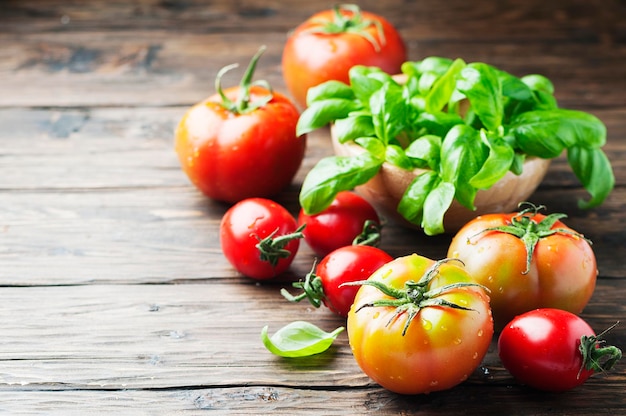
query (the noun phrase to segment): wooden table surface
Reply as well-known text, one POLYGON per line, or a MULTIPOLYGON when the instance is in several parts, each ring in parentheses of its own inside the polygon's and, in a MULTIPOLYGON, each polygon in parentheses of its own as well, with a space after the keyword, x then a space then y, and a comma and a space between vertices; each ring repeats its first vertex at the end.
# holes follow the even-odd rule
MULTIPOLYGON (((285 302, 278 290, 307 273, 315 256, 303 246, 289 273, 277 281, 259 284, 234 272, 219 250, 218 223, 228 206, 208 200, 192 187, 180 169, 173 147, 173 129, 187 108, 214 92, 213 81, 219 68, 235 62, 245 65, 261 44, 268 45, 256 72, 284 93, 280 59, 287 32, 315 12, 333 5, 329 2, 233 0, 110 1, 3 0, 0 7, 0 414, 202 414, 205 409, 225 414, 302 415, 412 414, 553 415, 626 414, 626 363, 618 364, 614 371, 592 379, 576 390, 561 394, 540 393, 518 386, 498 361, 494 342, 481 367, 464 383, 451 390, 419 396, 400 396, 380 388, 361 372, 351 354, 345 332, 328 352, 305 360, 284 359, 271 355, 260 342, 261 327, 268 325, 271 333, 294 319, 305 319, 329 331, 345 323, 327 310, 285 302)), ((407 42, 411 61, 434 55, 490 63, 516 74, 541 73, 553 80, 561 106, 595 113, 608 127, 607 152, 616 173, 616 188, 602 206, 587 212, 576 209, 576 199, 587 196, 562 157, 557 159, 531 201, 568 214, 567 224, 593 239, 599 270, 597 289, 583 315, 597 331, 626 319, 626 213, 626 3, 621 0, 435 1, 365 0, 361 8, 384 15, 397 26, 407 42)), ((434 258, 444 258, 451 235, 431 237, 390 224, 384 231, 382 247, 396 257, 415 252, 434 258)), ((304 163, 292 186, 275 199, 297 213, 297 195, 304 175, 320 157, 332 154, 326 129, 311 134, 304 163)), ((608 341, 626 349, 626 327, 623 323, 607 336, 608 341)), ((240 72, 225 81, 237 83, 240 72)))

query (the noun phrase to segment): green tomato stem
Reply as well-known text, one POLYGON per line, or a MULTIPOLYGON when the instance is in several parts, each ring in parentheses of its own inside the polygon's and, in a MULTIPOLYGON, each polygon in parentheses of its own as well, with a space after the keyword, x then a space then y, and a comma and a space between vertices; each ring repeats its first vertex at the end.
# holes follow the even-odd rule
POLYGON ((614 346, 602 346, 606 342, 600 338, 620 323, 617 322, 597 336, 582 336, 579 350, 583 358, 583 362, 580 369, 579 374, 585 369, 597 372, 604 372, 610 370, 622 357, 622 351, 618 348, 614 346))
POLYGON ((257 236, 259 242, 256 246, 260 253, 260 259, 263 261, 268 261, 274 268, 281 258, 287 258, 291 255, 290 251, 284 248, 290 241, 304 237, 302 231, 306 224, 304 224, 292 233, 280 236, 275 238, 275 234, 278 232, 278 228, 269 235, 262 239, 257 236))

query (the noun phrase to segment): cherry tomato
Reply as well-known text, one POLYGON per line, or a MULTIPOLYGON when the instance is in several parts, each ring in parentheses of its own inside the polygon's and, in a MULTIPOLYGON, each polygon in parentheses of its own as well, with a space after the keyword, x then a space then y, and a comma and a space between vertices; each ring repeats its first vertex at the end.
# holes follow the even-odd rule
POLYGON ((374 272, 385 264, 393 260, 393 257, 384 251, 375 247, 364 245, 348 245, 337 249, 325 256, 315 269, 315 273, 309 273, 303 282, 295 282, 292 286, 304 290, 299 296, 292 296, 285 289, 281 292, 288 300, 296 302, 306 298, 315 306, 319 307, 322 303, 333 312, 341 316, 346 317, 358 290, 359 286, 341 286, 345 283, 366 280, 374 272))
POLYGON ((260 280, 272 278, 286 270, 291 264, 299 248, 299 240, 302 236, 295 219, 284 207, 273 201, 262 198, 250 198, 241 201, 230 208, 223 217, 220 226, 220 242, 223 253, 236 270, 249 277, 260 280))
POLYGON ((317 214, 309 215, 301 208, 298 218, 298 224, 307 224, 303 232, 305 241, 318 256, 323 257, 334 250, 355 243, 355 239, 360 238, 360 244, 377 245, 380 239, 380 230, 381 226, 379 216, 370 203, 356 193, 348 191, 343 191, 338 193, 336 197, 328 208, 317 214))
POLYGON ((278 193, 290 184, 301 164, 305 152, 306 136, 296 137, 296 128, 299 112, 288 98, 277 92, 273 92, 265 86, 251 85, 251 78, 262 49, 253 59, 239 86, 222 90, 220 83, 221 76, 233 66, 225 67, 218 75, 216 83, 218 93, 189 109, 178 124, 175 134, 175 148, 183 170, 195 186, 210 198, 234 203, 249 197, 268 197, 278 193))
POLYGON ((358 291, 347 319, 347 328, 349 340, 356 361, 367 375, 386 389, 400 394, 417 394, 448 389, 466 380, 480 364, 488 349, 493 335, 493 324, 488 297, 482 288, 476 285, 466 271, 455 261, 448 259, 436 262, 427 258, 415 254, 396 259, 377 269, 358 291))
POLYGON ((586 306, 594 291, 597 274, 596 258, 588 241, 559 220, 564 214, 554 214, 547 216, 537 213, 538 207, 532 207, 516 213, 482 215, 469 222, 455 235, 449 247, 448 256, 462 260, 468 272, 477 282, 490 289, 491 304, 497 331, 518 314, 537 308, 549 307, 567 310, 577 314, 586 306))
POLYGON ((349 83, 348 72, 353 65, 375 66, 390 74, 400 73, 401 66, 407 59, 406 47, 402 38, 394 26, 384 18, 376 14, 360 10, 356 5, 337 6, 332 10, 325 10, 315 14, 302 23, 290 34, 283 51, 282 64, 283 76, 287 87, 295 101, 302 108, 306 108, 306 96, 308 89, 328 80, 334 80, 349 83))
POLYGON ((552 391, 563 391, 571 389, 582 384, 595 372, 609 370, 621 357, 621 351, 614 346, 604 346, 591 327, 580 317, 570 312, 551 308, 544 308, 530 311, 516 317, 501 332, 498 342, 498 352, 503 365, 519 382, 541 390, 552 391))

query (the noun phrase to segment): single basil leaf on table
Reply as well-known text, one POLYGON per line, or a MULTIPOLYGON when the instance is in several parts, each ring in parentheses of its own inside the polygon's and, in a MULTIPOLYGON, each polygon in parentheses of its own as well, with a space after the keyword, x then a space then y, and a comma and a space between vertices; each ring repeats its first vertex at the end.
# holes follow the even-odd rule
POLYGON ((314 102, 303 111, 300 116, 296 128, 296 134, 299 136, 325 126, 334 120, 347 117, 351 112, 359 109, 360 105, 356 101, 340 98, 334 98, 314 102))
POLYGON ((370 179, 379 171, 384 159, 375 156, 367 151, 356 156, 331 156, 321 159, 309 172, 303 182, 299 197, 300 205, 308 215, 319 213, 331 204, 338 192, 346 190, 351 190, 356 186, 366 183, 370 179))
POLYGON ((568 161, 573 171, 584 187, 591 194, 591 199, 587 201, 579 200, 578 204, 580 208, 585 209, 594 207, 599 205, 603 202, 613 189, 615 182, 615 177, 610 162, 602 149, 596 148, 588 148, 579 146, 575 146, 568 149, 567 154, 568 161))
POLYGON ((293 358, 310 356, 324 352, 330 347, 335 339, 344 329, 344 327, 340 327, 331 332, 326 332, 313 324, 305 321, 295 321, 285 326, 280 329, 270 337, 268 334, 268 325, 262 329, 261 336, 263 343, 268 350, 274 354, 283 357, 293 358))
POLYGON ((501 81, 496 70, 492 66, 482 63, 471 63, 461 70, 457 84, 458 90, 464 94, 470 102, 473 111, 478 117, 487 130, 494 131, 498 129, 502 124, 504 103, 503 102, 501 81))

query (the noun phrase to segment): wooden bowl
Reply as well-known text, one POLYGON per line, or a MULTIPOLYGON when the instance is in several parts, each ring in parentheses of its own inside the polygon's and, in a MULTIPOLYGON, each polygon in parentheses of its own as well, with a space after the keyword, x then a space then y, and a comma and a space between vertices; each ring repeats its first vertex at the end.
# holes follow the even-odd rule
MULTIPOLYGON (((509 171, 503 178, 489 189, 478 191, 475 200, 476 211, 472 211, 464 207, 454 200, 444 217, 444 228, 448 233, 457 231, 465 224, 476 216, 489 213, 506 212, 514 212, 517 208, 519 203, 527 200, 544 178, 550 164, 550 159, 544 159, 533 157, 528 157, 523 166, 523 173, 518 176, 509 171)), ((397 206, 405 190, 415 177, 425 170, 419 169, 409 171, 385 162, 378 174, 365 184, 358 186, 355 190, 371 203, 384 216, 408 227, 422 229, 419 225, 413 224, 406 220, 397 210, 397 206)), ((336 154, 342 156, 354 156, 366 150, 353 142, 341 144, 335 138, 331 126, 331 135, 333 147, 336 154)))

